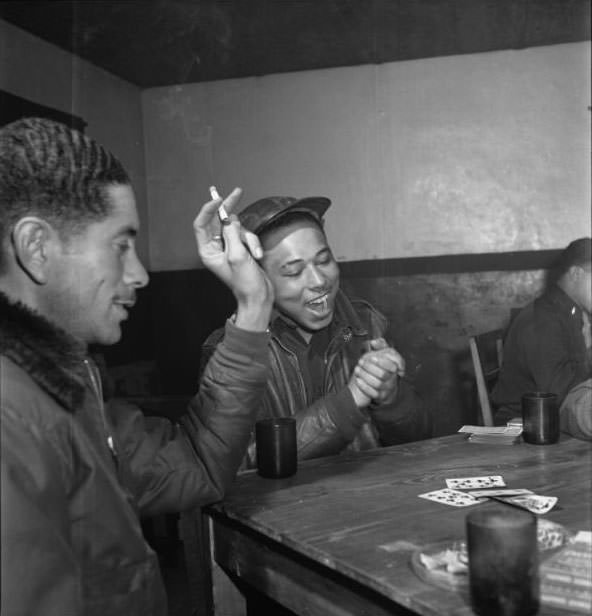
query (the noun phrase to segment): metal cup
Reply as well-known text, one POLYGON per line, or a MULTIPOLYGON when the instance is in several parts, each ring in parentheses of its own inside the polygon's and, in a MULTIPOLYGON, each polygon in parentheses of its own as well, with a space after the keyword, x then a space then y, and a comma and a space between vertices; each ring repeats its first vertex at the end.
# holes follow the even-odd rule
POLYGON ((296 420, 292 417, 282 417, 280 418, 268 418, 257 421, 255 425, 257 469, 260 476, 268 478, 284 478, 295 474, 297 469, 297 453, 296 420))
POLYGON ((504 506, 471 512, 466 518, 467 543, 469 563, 469 578, 471 599, 474 611, 480 616, 529 616, 537 613, 539 606, 539 590, 537 525, 536 516, 529 512, 504 506))
POLYGON ((522 412, 523 426, 522 436, 524 441, 528 443, 542 445, 555 443, 559 440, 560 430, 560 420, 556 394, 544 392, 530 392, 524 394, 521 401, 522 405, 522 412))

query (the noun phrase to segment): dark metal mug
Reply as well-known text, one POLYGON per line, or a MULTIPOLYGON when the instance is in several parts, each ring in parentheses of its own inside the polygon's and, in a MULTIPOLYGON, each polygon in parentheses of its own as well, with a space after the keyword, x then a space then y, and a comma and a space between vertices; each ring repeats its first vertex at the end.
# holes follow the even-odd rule
POLYGON ((559 440, 560 430, 559 410, 557 404, 557 397, 555 393, 539 392, 529 392, 522 395, 522 418, 523 422, 522 433, 523 440, 528 443, 542 445, 555 443, 559 440))
POLYGON ((297 469, 297 453, 296 420, 292 417, 283 417, 279 418, 268 418, 257 421, 255 426, 257 466, 258 472, 261 476, 269 478, 284 478, 295 474, 297 469))
POLYGON ((515 509, 506 506, 474 511, 466 516, 467 543, 469 563, 469 578, 471 599, 474 611, 480 616, 529 616, 537 613, 539 606, 539 588, 537 526, 536 516, 529 512, 515 509))

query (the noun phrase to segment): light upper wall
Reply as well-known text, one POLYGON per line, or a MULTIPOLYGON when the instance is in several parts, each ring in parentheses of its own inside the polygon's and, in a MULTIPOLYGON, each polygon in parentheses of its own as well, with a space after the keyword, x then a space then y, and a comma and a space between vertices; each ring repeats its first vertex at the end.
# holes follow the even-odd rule
POLYGON ((183 269, 198 266, 191 223, 212 182, 224 193, 239 184, 244 190, 243 204, 271 194, 328 195, 334 203, 327 215, 327 229, 337 258, 347 260, 556 248, 590 231, 590 42, 499 52, 285 74, 147 90, 141 94, 138 88, 0 19, 0 89, 81 117, 88 123, 87 132, 118 154, 133 177, 143 229, 138 245, 143 261, 153 270, 183 269))
POLYGON ((243 205, 267 195, 326 195, 334 202, 327 214, 327 229, 337 259, 348 260, 561 248, 574 238, 590 234, 590 42, 536 48, 276 75, 145 90, 142 94, 148 187, 151 263, 154 270, 186 269, 198 265, 190 223, 201 204, 208 199, 208 186, 214 182, 223 194, 240 185, 244 190, 243 205))
POLYGON ((0 88, 4 90, 37 103, 79 116, 88 123, 86 133, 100 142, 120 158, 131 176, 136 194, 142 229, 138 242, 138 253, 148 267, 148 225, 144 155, 144 147, 140 93, 139 88, 0 19, 0 88))

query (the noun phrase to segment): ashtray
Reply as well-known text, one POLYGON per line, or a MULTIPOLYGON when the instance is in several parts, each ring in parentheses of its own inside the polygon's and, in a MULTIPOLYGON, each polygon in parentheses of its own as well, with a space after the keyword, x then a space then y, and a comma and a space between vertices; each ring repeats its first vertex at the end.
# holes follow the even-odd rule
MULTIPOLYGON (((418 577, 424 581, 448 590, 468 591, 469 582, 468 577, 468 555, 465 540, 457 540, 432 543, 414 551, 411 556, 411 567, 418 577)), ((539 517, 537 521, 537 540, 540 555, 563 546, 570 541, 572 534, 564 526, 539 517)))

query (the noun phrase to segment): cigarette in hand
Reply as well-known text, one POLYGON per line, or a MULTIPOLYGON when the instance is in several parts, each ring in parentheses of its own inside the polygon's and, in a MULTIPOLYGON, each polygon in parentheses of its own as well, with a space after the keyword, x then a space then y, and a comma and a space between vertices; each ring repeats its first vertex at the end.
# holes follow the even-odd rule
MULTIPOLYGON (((218 215, 221 222, 224 225, 230 224, 230 220, 228 214, 225 209, 223 204, 221 204, 218 209, 218 215)), ((215 186, 211 186, 209 189, 212 199, 217 200, 221 199, 221 198, 215 186)))

